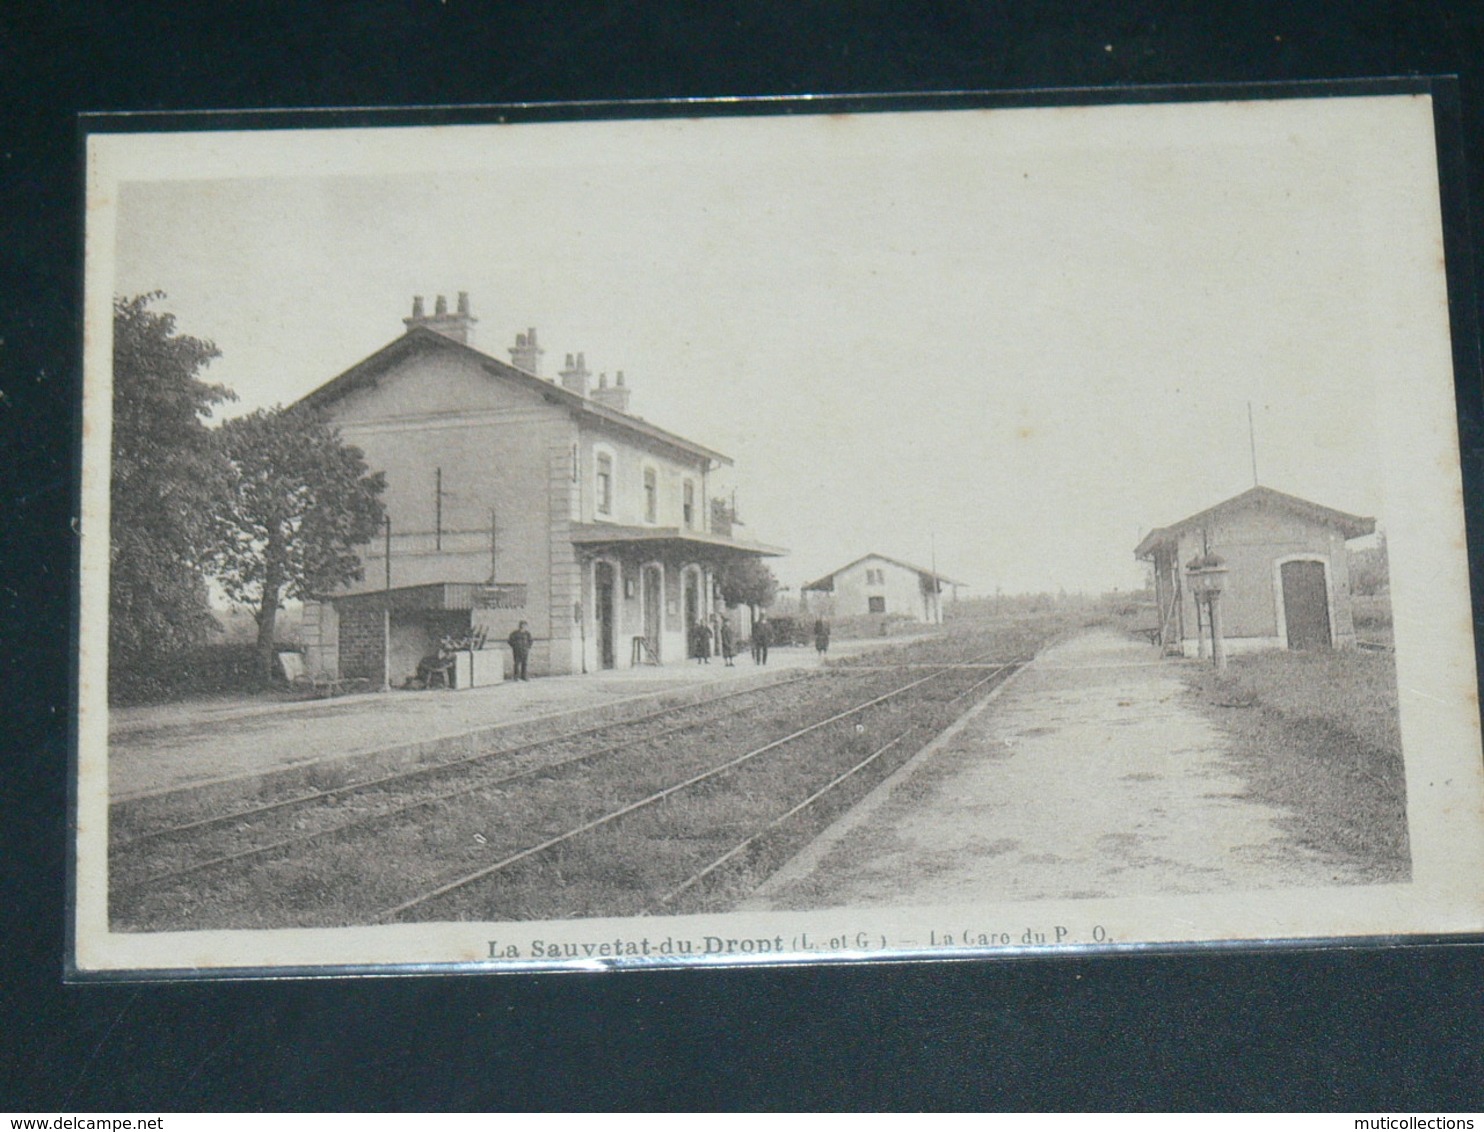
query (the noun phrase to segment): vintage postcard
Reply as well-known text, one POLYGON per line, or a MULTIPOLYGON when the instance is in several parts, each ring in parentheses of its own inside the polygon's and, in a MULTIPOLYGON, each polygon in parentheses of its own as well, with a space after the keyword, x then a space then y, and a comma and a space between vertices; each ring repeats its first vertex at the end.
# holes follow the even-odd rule
POLYGON ((927 100, 857 113, 642 111, 601 121, 510 115, 435 125, 144 130, 102 119, 87 135, 85 374, 73 969, 79 976, 845 960, 1128 946, 1462 935, 1484 931, 1484 792, 1435 106, 1423 86, 1361 94, 1042 106, 927 100))

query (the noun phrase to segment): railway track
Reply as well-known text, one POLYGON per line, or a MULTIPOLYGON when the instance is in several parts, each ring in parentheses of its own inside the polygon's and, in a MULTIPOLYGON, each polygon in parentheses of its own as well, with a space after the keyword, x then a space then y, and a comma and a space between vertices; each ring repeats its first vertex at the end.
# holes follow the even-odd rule
MULTIPOLYGON (((223 813, 116 837, 110 850, 113 885, 124 892, 288 848, 309 845, 317 838, 479 789, 499 786, 548 769, 616 753, 623 749, 746 713, 753 699, 765 697, 777 684, 762 688, 743 688, 692 703, 671 706, 628 719, 605 723, 324 789, 313 789, 223 813), (160 847, 174 844, 195 859, 183 865, 150 868, 163 855, 160 847)), ((827 674, 815 671, 794 679, 806 679, 827 674)))
POLYGON ((846 666, 822 670, 812 679, 748 690, 524 745, 377 779, 338 791, 323 791, 139 835, 115 847, 112 893, 115 922, 124 930, 200 927, 306 926, 416 919, 526 918, 682 910, 713 899, 788 833, 807 836, 810 820, 838 812, 964 711, 963 700, 1005 678, 1017 662, 987 664, 983 656, 930 661, 926 666, 846 666))

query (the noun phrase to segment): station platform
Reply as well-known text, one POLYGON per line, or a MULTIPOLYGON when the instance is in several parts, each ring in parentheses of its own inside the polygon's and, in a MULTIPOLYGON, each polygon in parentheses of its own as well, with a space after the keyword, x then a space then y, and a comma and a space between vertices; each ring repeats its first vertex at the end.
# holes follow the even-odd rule
MULTIPOLYGON (((600 720, 605 709, 646 700, 682 703, 728 685, 764 685, 822 665, 812 646, 772 648, 767 666, 758 666, 744 653, 728 668, 718 656, 706 663, 688 662, 537 679, 462 690, 376 691, 326 699, 284 700, 267 697, 219 697, 168 704, 112 709, 109 718, 109 797, 117 804, 189 788, 249 779, 322 761, 368 757, 405 749, 418 759, 433 756, 438 748, 468 748, 504 729, 567 715, 600 720)), ((914 638, 898 637, 832 642, 829 660, 848 658, 884 645, 897 645, 914 638)))

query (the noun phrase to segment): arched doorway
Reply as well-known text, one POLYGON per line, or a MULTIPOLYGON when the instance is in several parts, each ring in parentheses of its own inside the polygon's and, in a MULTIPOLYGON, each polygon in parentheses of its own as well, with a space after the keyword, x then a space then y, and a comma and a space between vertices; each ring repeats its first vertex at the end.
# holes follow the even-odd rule
POLYGON ((663 574, 661 565, 651 564, 644 567, 642 573, 642 592, 644 616, 644 633, 650 653, 656 663, 660 663, 662 655, 662 632, 663 574))
POLYGON ((1328 648, 1332 646, 1332 637, 1325 566, 1321 561, 1307 559, 1284 562, 1280 568, 1284 616, 1288 647, 1292 649, 1328 648))
POLYGON ((684 626, 687 656, 692 657, 697 656, 695 629, 701 618, 700 574, 698 569, 691 567, 682 571, 684 626))
POLYGON ((595 612, 597 632, 598 663, 601 669, 611 669, 615 667, 615 570, 611 563, 599 560, 594 567, 595 612))

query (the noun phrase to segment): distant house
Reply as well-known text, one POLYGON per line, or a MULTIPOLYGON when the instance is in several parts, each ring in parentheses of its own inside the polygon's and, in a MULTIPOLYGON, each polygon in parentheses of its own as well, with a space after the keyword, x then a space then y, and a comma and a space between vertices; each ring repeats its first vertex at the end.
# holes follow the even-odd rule
POLYGON ((819 610, 828 605, 835 616, 895 614, 925 623, 938 624, 942 622, 942 590, 946 585, 954 590, 964 585, 934 571, 878 554, 869 554, 802 587, 801 595, 810 610, 819 610))
POLYGON ((782 554, 780 549, 741 540, 716 523, 711 479, 728 457, 632 415, 624 376, 592 378, 582 354, 568 355, 556 381, 543 376, 536 329, 518 334, 507 363, 473 347, 468 297, 460 293, 454 311, 440 295, 431 315, 416 298, 404 334, 303 398, 364 452, 369 467, 385 473, 388 528, 373 544, 360 549, 365 578, 306 606, 304 636, 311 665, 330 673, 403 681, 443 637, 486 637, 493 647, 525 620, 534 639, 529 669, 538 676, 685 660, 692 626, 726 613, 718 592, 718 575, 733 561, 782 554))
POLYGON ((1222 558, 1228 571, 1222 605, 1223 634, 1230 651, 1276 648, 1308 649, 1353 646, 1355 638, 1350 602, 1347 541, 1374 533, 1375 520, 1335 510, 1261 485, 1171 525, 1152 530, 1135 549, 1136 558, 1153 564, 1160 637, 1166 652, 1197 656, 1202 634, 1208 632, 1188 584, 1186 569, 1192 560, 1208 552, 1222 558))

